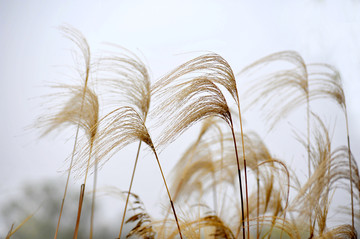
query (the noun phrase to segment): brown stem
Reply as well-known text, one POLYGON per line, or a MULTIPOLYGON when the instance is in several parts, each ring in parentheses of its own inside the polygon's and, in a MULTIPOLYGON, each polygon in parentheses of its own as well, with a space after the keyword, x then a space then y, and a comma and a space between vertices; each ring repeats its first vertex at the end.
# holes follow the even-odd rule
POLYGON ((245 151, 244 136, 242 122, 242 118, 241 114, 239 97, 237 95, 237 104, 238 108, 240 125, 242 145, 242 150, 244 166, 245 178, 245 183, 246 199, 247 217, 247 230, 248 234, 247 238, 249 239, 250 233, 249 229, 250 225, 249 220, 249 212, 248 197, 248 193, 247 174, 246 162, 245 151))
POLYGON ((84 182, 81 186, 81 192, 79 201, 78 212, 76 226, 74 234, 74 239, 78 238, 77 237, 79 224, 80 222, 82 208, 84 195, 85 186, 86 184, 88 171, 89 169, 90 161, 92 153, 93 145, 93 137, 90 141, 90 145, 89 156, 86 169, 84 182))
POLYGON ((6 237, 6 239, 10 239, 10 238, 12 234, 12 232, 14 225, 13 223, 6 237))
POLYGON ((127 196, 124 210, 121 224, 120 231, 118 237, 119 238, 121 238, 121 235, 125 218, 126 213, 127 211, 127 207, 132 186, 135 173, 139 156, 139 154, 141 146, 142 141, 140 141, 139 144, 136 157, 135 162, 133 169, 133 171, 131 179, 127 196))
POLYGON ((157 162, 161 173, 161 175, 163 179, 170 202, 174 215, 178 230, 180 238, 182 239, 183 238, 182 235, 180 226, 178 220, 174 205, 171 197, 170 192, 167 185, 162 169, 161 165, 159 160, 155 149, 153 147, 153 151, 157 162))
POLYGON ((80 221, 81 212, 83 203, 84 194, 85 188, 85 184, 82 184, 81 187, 79 201, 78 212, 77 216, 76 225, 74 233, 73 239, 77 239, 79 227, 80 221))
MULTIPOLYGON (((237 165, 238 173, 239 182, 240 190, 241 208, 242 212, 242 216, 241 221, 243 230, 243 238, 245 238, 245 232, 244 215, 243 192, 242 188, 241 173, 239 161, 238 156, 237 146, 236 141, 234 130, 231 122, 231 130, 233 138, 235 153, 237 165)), ((237 235, 238 237, 238 232, 237 235)))
POLYGON ((348 121, 347 110, 345 106, 345 113, 346 125, 347 135, 348 151, 349 167, 350 185, 351 199, 351 203, 352 221, 352 226, 354 229, 354 214, 353 197, 353 189, 352 180, 353 182, 352 175, 352 171, 351 154, 350 141, 349 130, 348 121))

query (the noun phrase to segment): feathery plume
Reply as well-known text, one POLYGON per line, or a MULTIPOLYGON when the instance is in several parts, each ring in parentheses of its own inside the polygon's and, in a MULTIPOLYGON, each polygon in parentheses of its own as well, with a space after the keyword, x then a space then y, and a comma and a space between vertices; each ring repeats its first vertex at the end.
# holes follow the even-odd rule
POLYGON ((354 228, 354 204, 353 200, 354 196, 353 194, 352 177, 351 152, 350 143, 349 126, 348 119, 347 110, 344 91, 342 87, 342 82, 340 74, 335 67, 327 64, 313 64, 309 66, 313 69, 311 69, 311 86, 315 89, 311 91, 310 96, 312 100, 326 97, 335 100, 339 105, 344 112, 346 127, 347 136, 348 158, 349 170, 350 176, 349 180, 350 184, 351 200, 352 224, 354 228))
MULTIPOLYGON (((104 74, 101 77, 101 83, 104 83, 107 89, 105 96, 110 96, 109 102, 116 104, 117 108, 119 104, 121 105, 132 106, 141 116, 145 123, 150 105, 150 79, 148 71, 144 63, 134 54, 128 50, 119 46, 111 44, 113 46, 122 52, 112 52, 108 55, 101 58, 101 66, 99 71, 104 74)), ((139 156, 142 141, 139 141, 139 143, 129 187, 122 219, 119 235, 120 239, 123 227, 128 204, 139 156)))

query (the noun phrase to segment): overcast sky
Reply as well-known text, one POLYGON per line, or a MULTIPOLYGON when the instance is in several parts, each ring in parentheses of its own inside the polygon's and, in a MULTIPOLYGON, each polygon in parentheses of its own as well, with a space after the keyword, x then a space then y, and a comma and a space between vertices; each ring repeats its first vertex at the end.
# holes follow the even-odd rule
MULTIPOLYGON (((38 132, 26 129, 41 113, 38 97, 47 93, 45 85, 49 82, 69 82, 65 66, 73 66, 73 59, 70 50, 75 49, 74 45, 61 35, 57 27, 63 24, 68 24, 80 30, 87 39, 93 52, 101 52, 104 42, 119 44, 141 56, 149 67, 153 81, 157 79, 190 57, 199 55, 205 51, 212 51, 221 55, 229 62, 235 73, 239 72, 242 68, 263 56, 277 51, 292 50, 298 51, 307 63, 320 62, 331 64, 338 68, 342 76, 349 112, 350 133, 353 152, 358 162, 360 157, 360 106, 360 6, 359 1, 324 1, 318 0, 296 1, 242 1, 196 0, 170 1, 160 0, 146 1, 142 0, 126 1, 8 1, 0 0, 0 156, 0 201, 20 189, 23 182, 51 178, 65 180, 65 175, 59 172, 64 169, 64 160, 71 151, 72 135, 70 131, 57 137, 49 137, 38 140, 38 132)), ((101 173, 100 186, 112 185, 123 189, 127 188, 132 162, 126 163, 113 160, 101 173)), ((141 175, 158 175, 156 166, 150 157, 146 157, 139 169, 141 175)), ((134 188, 142 191, 142 195, 161 193, 161 177, 155 180, 160 186, 138 185, 134 188)), ((343 124, 342 116, 336 113, 327 117, 329 125, 343 124)), ((129 158, 134 156, 136 147, 129 146, 129 158)), ((164 161, 165 172, 169 172, 172 164, 164 161)), ((154 200, 149 205, 155 204, 157 197, 153 196, 154 200)), ((339 109, 333 105, 334 112, 339 109)), ((339 140, 346 144, 345 138, 339 140)))

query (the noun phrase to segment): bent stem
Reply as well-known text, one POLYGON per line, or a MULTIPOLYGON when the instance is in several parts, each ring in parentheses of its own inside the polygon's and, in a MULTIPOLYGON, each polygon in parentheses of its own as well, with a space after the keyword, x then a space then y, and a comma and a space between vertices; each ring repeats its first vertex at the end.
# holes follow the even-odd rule
POLYGON ((135 173, 139 156, 139 154, 141 146, 142 141, 140 141, 139 144, 136 157, 135 162, 131 179, 128 192, 127 194, 126 203, 125 201, 125 206, 122 219, 120 230, 118 237, 118 239, 120 239, 123 227, 124 222, 128 204, 129 198, 131 191, 132 186, 135 173))
MULTIPOLYGON (((245 238, 245 232, 244 215, 244 209, 242 185, 241 177, 241 173, 239 161, 237 147, 235 135, 232 123, 232 121, 230 121, 230 125, 233 138, 235 152, 236 160, 237 164, 238 174, 240 189, 240 194, 241 204, 242 216, 241 221, 243 230, 243 238, 245 238)), ((238 236, 239 232, 238 230, 236 238, 238 236)))
POLYGON ((152 149, 153 151, 157 162, 161 173, 162 178, 164 182, 170 202, 174 215, 178 230, 180 238, 183 239, 180 227, 177 216, 173 202, 171 197, 170 192, 167 185, 162 169, 158 156, 155 149, 153 147, 152 149))
MULTIPOLYGON (((250 223, 249 222, 249 215, 248 196, 248 192, 247 175, 246 160, 245 153, 245 149, 244 138, 242 122, 242 118, 241 114, 239 97, 237 95, 237 103, 239 115, 240 127, 241 136, 242 144, 243 159, 244 165, 245 181, 246 199, 247 217, 247 225, 248 239, 250 235, 249 227, 250 223)), ((239 171, 239 166, 238 169, 239 171)), ((240 175, 239 176, 240 178, 240 175)), ((245 239, 245 236, 244 237, 245 239)))
POLYGON ((354 214, 353 197, 353 189, 352 180, 353 182, 352 175, 352 168, 351 157, 350 140, 349 131, 348 120, 347 111, 346 107, 344 107, 346 123, 347 137, 348 151, 349 167, 350 185, 351 199, 351 203, 352 221, 352 226, 354 229, 354 214))

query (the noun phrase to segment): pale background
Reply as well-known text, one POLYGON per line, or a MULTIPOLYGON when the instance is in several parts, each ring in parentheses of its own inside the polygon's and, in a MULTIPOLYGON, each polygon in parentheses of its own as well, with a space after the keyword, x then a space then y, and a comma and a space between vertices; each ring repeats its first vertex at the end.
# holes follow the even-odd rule
MULTIPOLYGON (((183 62, 206 51, 212 51, 221 55, 229 62, 235 73, 239 72, 243 67, 268 54, 284 50, 294 50, 300 53, 306 62, 325 62, 338 68, 342 76, 349 112, 350 134, 353 153, 358 163, 360 156, 360 106, 360 1, 322 1, 318 0, 296 1, 219 1, 213 0, 199 1, 145 1, 141 0, 129 1, 6 1, 0 0, 0 7, 0 199, 0 204, 9 197, 19 192, 25 182, 38 182, 54 179, 63 185, 66 177, 62 172, 65 166, 64 161, 71 152, 73 131, 69 130, 57 137, 53 136, 38 139, 39 133, 35 130, 28 128, 42 112, 39 103, 39 97, 49 92, 45 85, 49 82, 70 82, 65 66, 73 66, 73 58, 71 52, 75 47, 70 41, 62 36, 57 27, 63 24, 68 24, 80 30, 87 39, 93 52, 101 52, 104 42, 116 43, 133 51, 144 59, 151 72, 151 76, 154 81, 183 62)), ((155 162, 150 154, 146 152, 146 157, 141 159, 133 190, 141 196, 150 210, 156 215, 166 201, 165 192, 155 162)), ((114 186, 126 191, 137 146, 131 145, 105 166, 99 175, 98 187, 114 186)), ((287 157, 290 166, 299 165, 303 167, 298 174, 306 174, 306 163, 297 162, 296 151, 288 153, 282 152, 284 142, 272 145, 274 136, 264 136, 272 152, 279 157, 287 157)), ((183 140, 194 136, 188 133, 163 153, 160 157, 164 165, 164 171, 168 176, 174 162, 182 151, 174 151, 179 147, 184 149, 183 140)), ((334 104, 329 107, 328 125, 339 127, 341 132, 345 131, 343 118, 338 107, 334 104)), ((245 116, 245 127, 261 131, 262 123, 245 116)), ((345 135, 334 134, 334 141, 346 145, 345 135)), ((77 188, 81 184, 78 180, 70 183, 77 188)), ((0 227, 0 234, 4 234, 4 228, 0 227)), ((119 214, 111 216, 119 219, 119 214)), ((292 124, 285 122, 286 127, 292 124)), ((120 206, 112 205, 120 210, 120 206)))

